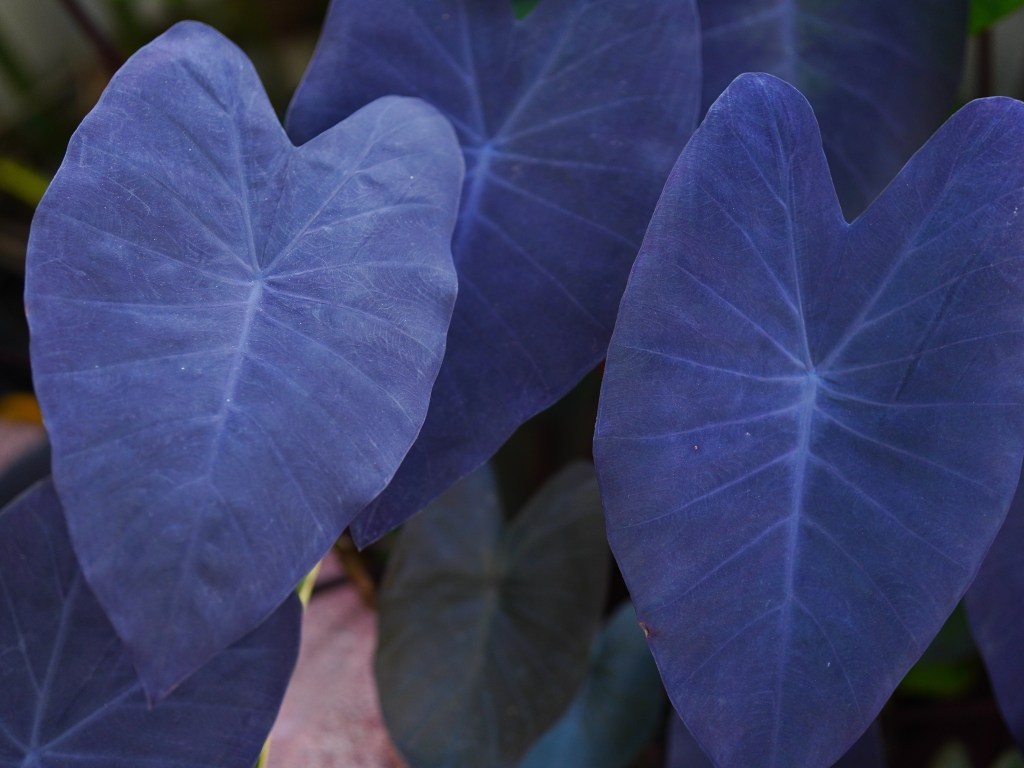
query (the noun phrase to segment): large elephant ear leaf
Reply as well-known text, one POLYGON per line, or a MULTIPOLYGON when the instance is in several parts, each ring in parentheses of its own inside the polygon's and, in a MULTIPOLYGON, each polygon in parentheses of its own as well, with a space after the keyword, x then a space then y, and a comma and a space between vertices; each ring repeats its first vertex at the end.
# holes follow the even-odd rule
POLYGON ((706 110, 736 76, 744 72, 768 72, 786 80, 802 91, 812 105, 820 125, 824 147, 843 208, 850 219, 862 211, 950 113, 957 94, 967 31, 967 0, 921 0, 896 4, 885 0, 798 0, 781 3, 776 0, 698 0, 702 25, 703 105, 706 110))
POLYGON ((150 708, 131 659, 83 577, 71 546, 57 495, 49 481, 41 482, 0 512, 0 673, 0 765, 12 768, 38 768, 42 766, 102 766, 106 768, 209 768, 252 768, 274 720, 298 654, 301 608, 293 596, 262 625, 214 658, 155 708, 150 708))
POLYGON ((26 301, 31 325, 33 374, 52 442, 54 480, 67 512, 69 529, 87 579, 137 662, 148 693, 158 698, 209 658, 260 623, 325 552, 354 515, 387 484, 419 430, 442 355, 457 284, 449 247, 462 176, 462 158, 451 127, 436 111, 416 99, 381 99, 301 149, 290 145, 249 62, 236 47, 208 27, 186 22, 134 55, 72 138, 67 157, 38 209, 29 246, 26 301))
POLYGON ((869 723, 963 595, 1005 516, 1024 454, 1024 135, 1024 105, 1005 98, 969 103, 939 131, 852 226, 841 217, 811 108, 796 90, 768 74, 739 77, 709 112, 670 176, 624 296, 603 383, 594 447, 611 542, 672 701, 702 746, 718 765, 825 765, 838 759, 869 723))
POLYGON ((988 670, 993 689, 1005 720, 1018 745, 1024 750, 1024 622, 1024 612, 1020 609, 1024 599, 1024 490, 1019 487, 1006 520, 966 597, 966 604, 972 631, 979 651, 988 670))
POLYGON ((286 126, 294 140, 305 141, 373 99, 391 93, 421 97, 440 109, 456 126, 468 167, 453 247, 460 287, 445 358, 422 433, 387 491, 352 527, 358 543, 365 545, 391 529, 491 456, 521 423, 561 397, 604 356, 625 280, 669 169, 695 126, 699 97, 699 31, 694 0, 544 0, 523 20, 516 22, 511 0, 335 0, 331 5, 315 55, 291 105, 286 126))
POLYGON ((609 563, 601 506, 592 467, 575 463, 553 478, 508 525, 504 524, 494 476, 486 465, 461 481, 406 525, 398 539, 380 595, 380 645, 375 663, 383 715, 393 739, 413 768, 497 768, 513 764, 567 707, 586 674, 589 648, 598 628, 606 589, 609 563))

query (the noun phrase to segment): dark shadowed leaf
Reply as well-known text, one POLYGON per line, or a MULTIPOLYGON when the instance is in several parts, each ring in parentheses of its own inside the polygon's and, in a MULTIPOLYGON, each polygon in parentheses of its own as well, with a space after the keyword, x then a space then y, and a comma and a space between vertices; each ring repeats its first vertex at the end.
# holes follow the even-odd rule
POLYGON ((518 759, 565 710, 587 672, 589 648, 599 626, 609 566, 600 501, 592 467, 575 463, 559 474, 505 527, 492 469, 485 465, 452 488, 403 529, 392 556, 381 592, 380 635, 376 672, 385 721, 397 745, 414 768, 496 768, 518 759))
POLYGON ((290 109, 287 126, 292 138, 304 142, 373 99, 391 93, 422 97, 439 108, 455 125, 466 156, 467 174, 453 248, 459 279, 459 293, 445 357, 422 433, 386 494, 353 524, 357 542, 364 546, 392 528, 489 457, 521 423, 562 396, 603 357, 626 277, 667 173, 694 126, 700 87, 697 19, 693 0, 544 0, 522 21, 516 22, 510 0, 334 0, 318 48, 290 109))
POLYGON ((594 644, 588 676, 568 711, 531 749, 517 768, 625 768, 654 737, 663 718, 665 698, 658 671, 637 621, 633 605, 626 603, 618 609, 594 644))
POLYGON ((441 357, 456 286, 449 245, 461 181, 462 161, 451 129, 437 112, 416 99, 382 99, 299 150, 290 145, 247 58, 227 40, 206 26, 182 23, 135 55, 116 77, 76 134, 35 219, 29 250, 27 302, 32 330, 33 371, 53 446, 54 477, 86 577, 129 647, 151 696, 160 696, 207 659, 261 622, 323 554, 355 513, 384 487, 419 430, 441 357))
POLYGON ((860 735, 944 622, 969 584, 1006 513, 1024 454, 1024 134, 1024 105, 1006 98, 974 101, 950 120, 854 225, 841 217, 811 109, 796 90, 767 74, 739 77, 712 109, 674 168, 632 274, 609 354, 594 444, 611 542, 675 708, 719 765, 825 765, 837 759, 860 735))
POLYGON ((703 106, 706 110, 734 78, 744 72, 768 72, 783 78, 801 90, 812 105, 820 125, 824 147, 839 197, 848 218, 858 215, 947 116, 953 106, 961 74, 962 56, 967 29, 967 0, 917 0, 908 3, 877 0, 698 0, 703 30, 703 106))
POLYGON ((967 594, 966 603, 972 630, 979 650, 985 663, 1000 708, 1017 744, 1024 750, 1024 609, 1024 486, 1020 487, 1012 504, 1005 523, 984 561, 977 578, 967 594))
POLYGON ((59 501, 49 481, 43 481, 0 512, 0 764, 6 768, 251 768, 274 721, 298 653, 301 608, 292 596, 263 625, 213 659, 155 708, 151 710, 131 659, 83 577, 69 541, 59 501))
MULTIPOLYGON (((670 721, 668 735, 668 754, 665 768, 713 768, 713 764, 701 748, 680 718, 673 712, 670 721)), ((876 720, 839 761, 834 764, 834 768, 883 768, 886 764, 881 729, 876 720)))

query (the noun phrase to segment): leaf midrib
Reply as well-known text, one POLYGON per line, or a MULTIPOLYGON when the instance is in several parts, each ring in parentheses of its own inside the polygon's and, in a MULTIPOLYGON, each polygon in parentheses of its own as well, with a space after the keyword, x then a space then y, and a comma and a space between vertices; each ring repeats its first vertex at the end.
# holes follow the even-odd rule
POLYGON ((255 279, 245 302, 246 308, 242 321, 239 339, 224 388, 224 395, 219 409, 214 418, 215 432, 211 442, 206 467, 206 476, 211 476, 214 463, 219 454, 226 430, 227 417, 233 408, 241 378, 241 371, 246 358, 252 329, 260 306, 263 292, 263 282, 255 279))

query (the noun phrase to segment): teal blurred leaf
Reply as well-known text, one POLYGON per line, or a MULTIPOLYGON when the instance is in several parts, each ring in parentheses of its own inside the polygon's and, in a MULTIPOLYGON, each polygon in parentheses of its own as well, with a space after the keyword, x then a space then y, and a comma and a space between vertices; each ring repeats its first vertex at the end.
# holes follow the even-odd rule
POLYGON ((657 669, 631 603, 626 603, 617 610, 594 645, 588 678, 568 711, 538 742, 520 763, 518 768, 624 768, 653 738, 660 724, 666 699, 657 669))

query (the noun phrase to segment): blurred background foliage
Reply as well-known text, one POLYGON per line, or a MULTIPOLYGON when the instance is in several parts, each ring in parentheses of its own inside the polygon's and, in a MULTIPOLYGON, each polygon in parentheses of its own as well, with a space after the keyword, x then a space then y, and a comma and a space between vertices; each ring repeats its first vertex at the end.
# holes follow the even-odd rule
MULTIPOLYGON (((314 48, 329 0, 0 0, 0 418, 40 419, 31 392, 27 329, 22 302, 25 251, 33 209, 60 163, 72 131, 96 102, 110 76, 135 50, 181 19, 199 19, 217 28, 250 55, 281 118, 314 48)), ((1022 765, 998 714, 962 612, 959 608, 920 663, 910 672, 881 716, 891 765, 945 768, 997 765, 1012 768, 1022 765)), ((495 461, 506 509, 518 509, 553 472, 575 458, 588 459, 601 375, 597 370, 553 408, 525 424, 501 450, 495 461)), ((971 32, 961 100, 996 94, 1024 98, 1024 0, 973 0, 971 32)), ((621 580, 616 573, 609 596, 609 608, 627 597, 621 580)), ((512 0, 518 15, 523 17, 539 0, 512 0)), ((637 765, 660 765, 658 749, 648 751, 637 765)), ((371 550, 365 560, 379 576, 380 554, 371 550)))
POLYGON ((30 390, 26 327, 21 299, 26 245, 33 208, 60 163, 72 132, 100 95, 110 76, 133 52, 181 19, 199 19, 217 28, 244 49, 253 60, 275 108, 282 116, 313 50, 328 0, 67 0, 0 0, 0 396, 30 390))

